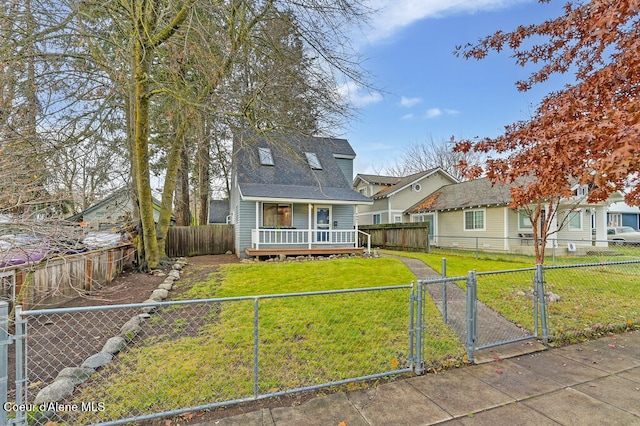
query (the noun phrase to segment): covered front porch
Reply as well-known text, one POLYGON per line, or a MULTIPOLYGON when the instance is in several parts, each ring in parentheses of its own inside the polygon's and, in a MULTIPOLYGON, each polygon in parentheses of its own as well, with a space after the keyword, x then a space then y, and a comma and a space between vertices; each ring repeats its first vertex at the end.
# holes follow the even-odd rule
POLYGON ((370 235, 356 229, 346 230, 321 228, 295 229, 278 228, 272 229, 259 228, 252 229, 251 248, 246 248, 245 253, 250 256, 295 255, 321 255, 342 254, 361 253, 365 251, 370 252, 370 235), (369 237, 367 247, 358 247, 358 233, 369 237))

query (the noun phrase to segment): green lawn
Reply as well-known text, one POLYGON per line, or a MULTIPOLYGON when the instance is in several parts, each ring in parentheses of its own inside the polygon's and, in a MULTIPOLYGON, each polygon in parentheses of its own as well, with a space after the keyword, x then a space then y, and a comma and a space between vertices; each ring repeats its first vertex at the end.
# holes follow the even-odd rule
MULTIPOLYGON (((549 304, 548 319, 551 339, 557 344, 601 335, 607 332, 637 328, 640 324, 640 299, 637 294, 640 283, 640 264, 624 264, 620 265, 595 266, 570 268, 550 268, 545 271, 545 291, 559 296, 560 300, 549 304)), ((529 329, 533 329, 533 306, 531 292, 533 285, 533 271, 523 271, 478 276, 478 299, 498 312, 506 318, 529 329)), ((474 252, 459 251, 455 253, 447 253, 447 276, 466 276, 471 269, 481 272, 528 269, 534 266, 536 260, 532 257, 504 254, 482 253, 477 261, 474 252)), ((382 250, 382 252, 421 259, 440 273, 443 253, 409 253, 382 250)), ((597 263, 601 258, 594 256, 557 257, 556 265, 575 265, 597 263)), ((621 247, 625 253, 608 260, 624 261, 633 258, 627 247, 621 247)))
MULTIPOLYGON (((259 374, 259 392, 263 394, 400 369, 408 367, 409 288, 385 290, 296 297, 262 298, 258 300, 258 335, 254 334, 255 299, 243 300, 204 305, 174 307, 160 311, 145 325, 154 331, 154 336, 140 342, 118 356, 120 361, 100 371, 100 383, 85 388, 76 401, 107 401, 107 408, 100 419, 112 419, 152 410, 157 411, 253 396, 253 379, 254 339, 258 338, 259 374)), ((306 262, 228 264, 206 281, 194 283, 182 298, 220 298, 394 286, 410 284, 415 278, 400 260, 389 258, 368 259, 351 258, 306 262)), ((441 316, 434 304, 428 304, 425 312, 429 345, 424 352, 428 367, 463 361, 464 349, 452 331, 442 323, 441 316)))

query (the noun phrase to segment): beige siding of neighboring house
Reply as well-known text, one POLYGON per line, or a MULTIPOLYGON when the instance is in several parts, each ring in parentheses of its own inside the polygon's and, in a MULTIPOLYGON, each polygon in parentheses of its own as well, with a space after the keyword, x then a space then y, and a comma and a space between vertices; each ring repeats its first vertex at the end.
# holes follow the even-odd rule
POLYGON ((447 211, 442 211, 438 212, 438 228, 437 245, 444 247, 450 247, 464 249, 475 249, 477 243, 480 250, 493 251, 504 251, 504 240, 505 220, 504 207, 482 207, 470 209, 447 211), (483 210, 485 213, 485 230, 464 230, 464 216, 465 212, 473 210, 483 210))
MULTIPOLYGON (((565 225, 558 233, 559 246, 566 247, 568 242, 581 243, 582 246, 586 243, 591 244, 592 237, 591 230, 591 219, 590 212, 585 209, 580 209, 581 221, 582 229, 579 230, 570 228, 568 221, 565 225)), ((566 216, 567 212, 563 210, 560 214, 559 220, 562 220, 566 216)))

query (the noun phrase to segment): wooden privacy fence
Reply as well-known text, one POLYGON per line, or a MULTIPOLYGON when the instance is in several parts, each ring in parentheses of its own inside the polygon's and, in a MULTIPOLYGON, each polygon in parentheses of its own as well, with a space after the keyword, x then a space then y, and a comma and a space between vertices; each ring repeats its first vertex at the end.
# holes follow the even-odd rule
POLYGON ((234 249, 234 226, 226 224, 217 224, 213 225, 191 226, 171 226, 167 234, 166 248, 168 257, 174 257, 204 255, 223 254, 234 249))
MULTIPOLYGON (((371 246, 386 249, 390 249, 406 251, 427 251, 429 231, 429 223, 398 223, 396 224, 370 225, 364 225, 358 226, 359 230, 371 235, 371 246)), ((360 242, 360 246, 366 245, 366 236, 359 234, 360 242)))
POLYGON ((135 247, 131 245, 118 246, 61 257, 48 259, 35 265, 20 265, 0 270, 0 276, 2 283, 0 298, 13 304, 17 302, 22 305, 23 309, 29 309, 35 306, 52 306, 60 304, 69 299, 83 293, 108 284, 124 269, 132 265, 135 253, 135 247))

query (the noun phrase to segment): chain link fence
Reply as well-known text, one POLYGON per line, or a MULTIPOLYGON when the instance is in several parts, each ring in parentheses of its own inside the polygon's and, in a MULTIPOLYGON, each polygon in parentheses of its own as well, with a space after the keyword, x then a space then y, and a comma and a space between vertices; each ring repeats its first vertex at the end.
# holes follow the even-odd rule
POLYGON ((412 339, 412 285, 381 288, 162 303, 27 311, 18 310, 16 317, 17 347, 26 342, 24 358, 16 354, 18 388, 9 389, 9 408, 27 403, 29 424, 45 424, 52 421, 68 425, 103 424, 119 424, 278 396, 287 393, 375 378, 412 371, 413 356, 412 339))
MULTIPOLYGON (((547 239, 547 246, 544 252, 545 264, 552 265, 567 263, 614 262, 622 260, 640 260, 640 243, 604 240, 584 240, 553 238, 547 239)), ((523 237, 511 237, 507 238, 495 237, 447 236, 429 236, 429 244, 423 251, 445 255, 463 252, 474 252, 477 259, 481 259, 486 254, 502 254, 529 256, 535 256, 535 242, 532 237, 523 234, 523 237)))
POLYGON ((640 280, 640 260, 609 262, 561 266, 544 266, 545 304, 549 330, 549 340, 558 344, 570 342, 583 338, 597 337, 610 332, 619 332, 640 327, 640 299, 638 295, 640 280))
POLYGON ((440 361, 433 353, 459 354, 461 344, 465 347, 470 362, 476 350, 536 337, 554 344, 640 327, 640 301, 637 296, 640 260, 619 261, 477 273, 417 282, 417 286, 409 285, 364 289, 93 307, 23 311, 17 306, 13 327, 7 327, 8 309, 0 313, 0 358, 0 387, 6 383, 7 402, 0 411, 0 424, 45 424, 50 421, 70 425, 130 423, 342 384, 411 372, 422 374, 440 361), (3 363, 3 354, 8 352, 8 362, 3 363))

